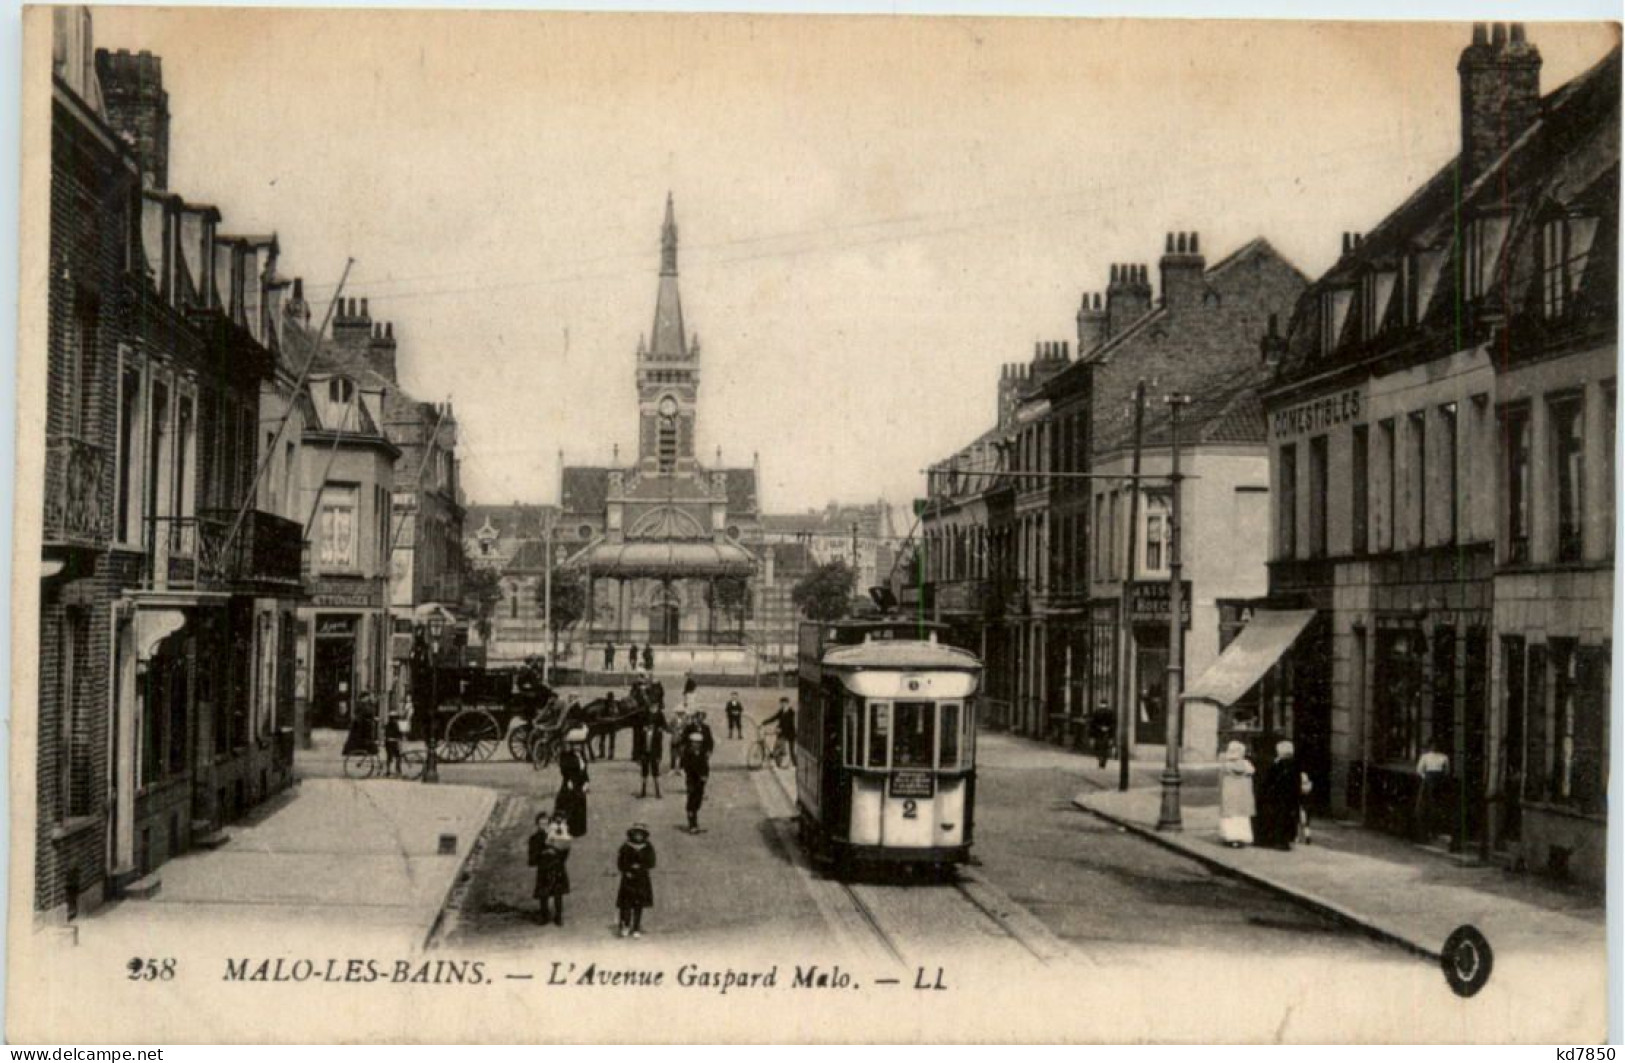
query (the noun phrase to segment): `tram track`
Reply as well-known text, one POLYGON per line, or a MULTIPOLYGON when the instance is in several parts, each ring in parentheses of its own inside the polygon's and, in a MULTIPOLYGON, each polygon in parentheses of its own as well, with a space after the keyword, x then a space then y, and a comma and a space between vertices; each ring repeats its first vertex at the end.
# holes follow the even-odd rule
MULTIPOLYGON (((818 876, 788 829, 781 834, 797 850, 793 858, 809 877, 809 887, 856 918, 842 919, 839 911, 825 913, 835 919, 847 937, 859 928, 871 944, 899 967, 906 968, 959 946, 1011 955, 1010 944, 1020 950, 1024 962, 1035 960, 1046 966, 1076 958, 1073 952, 1033 916, 973 870, 967 868, 936 887, 848 881, 818 876)), ((772 781, 758 790, 774 807, 768 810, 778 818, 796 815, 795 801, 787 783, 774 768, 762 769, 772 781)))

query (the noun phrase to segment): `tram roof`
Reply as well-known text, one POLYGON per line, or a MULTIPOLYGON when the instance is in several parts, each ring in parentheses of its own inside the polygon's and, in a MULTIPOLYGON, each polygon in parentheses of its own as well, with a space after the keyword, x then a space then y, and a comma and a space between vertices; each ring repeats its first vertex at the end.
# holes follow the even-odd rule
POLYGON ((860 669, 869 668, 925 670, 933 669, 979 671, 982 665, 975 655, 965 650, 939 643, 908 640, 887 640, 832 647, 826 652, 822 664, 827 667, 860 669))

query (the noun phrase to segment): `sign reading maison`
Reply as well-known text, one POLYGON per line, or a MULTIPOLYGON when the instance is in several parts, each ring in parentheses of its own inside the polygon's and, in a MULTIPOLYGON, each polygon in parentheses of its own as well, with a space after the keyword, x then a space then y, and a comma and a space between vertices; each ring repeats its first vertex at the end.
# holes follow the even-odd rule
POLYGON ((1281 438, 1317 432, 1359 418, 1361 410, 1361 395, 1359 389, 1350 389, 1338 394, 1323 397, 1277 411, 1272 416, 1272 437, 1281 438))

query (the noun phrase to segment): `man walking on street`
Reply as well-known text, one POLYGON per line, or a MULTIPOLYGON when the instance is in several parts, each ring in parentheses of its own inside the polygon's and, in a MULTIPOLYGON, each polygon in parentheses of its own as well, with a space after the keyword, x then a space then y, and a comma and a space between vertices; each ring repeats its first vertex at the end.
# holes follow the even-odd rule
POLYGON ((1102 697, 1096 709, 1090 716, 1088 726, 1092 752, 1097 757, 1099 768, 1105 768, 1111 752, 1116 724, 1115 718, 1108 707, 1106 700, 1102 697))
POLYGON ((698 821, 699 812, 703 804, 706 783, 709 776, 709 733, 701 723, 691 724, 684 737, 682 761, 687 793, 685 806, 689 833, 696 834, 701 832, 698 821))
POLYGON ((646 709, 635 733, 636 740, 634 754, 639 763, 641 777, 640 798, 646 797, 649 783, 653 782, 656 799, 662 798, 659 782, 664 754, 663 744, 669 727, 664 714, 658 706, 651 706, 646 709))
POLYGON ((725 715, 727 727, 727 736, 731 739, 742 739, 743 735, 742 726, 743 706, 736 691, 730 693, 730 697, 725 706, 725 715))
POLYGON ((612 642, 606 642, 604 649, 603 664, 604 670, 608 672, 613 670, 616 654, 616 645, 612 642))

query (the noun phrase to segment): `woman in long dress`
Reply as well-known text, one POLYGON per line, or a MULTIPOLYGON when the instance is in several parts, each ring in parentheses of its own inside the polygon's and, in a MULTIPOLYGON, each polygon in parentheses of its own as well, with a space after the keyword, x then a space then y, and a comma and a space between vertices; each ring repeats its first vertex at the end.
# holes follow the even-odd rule
POLYGON ((1220 767, 1220 818, 1219 827, 1221 839, 1231 848, 1239 848, 1253 843, 1252 817, 1257 813, 1254 792, 1254 766, 1247 757, 1245 745, 1239 741, 1231 741, 1226 748, 1220 767))
POLYGON ((555 812, 564 813, 570 834, 574 838, 584 837, 587 832, 587 794, 590 787, 584 752, 588 728, 579 725, 565 735, 566 748, 559 758, 561 785, 555 799, 555 812))

